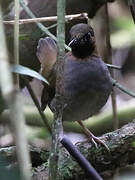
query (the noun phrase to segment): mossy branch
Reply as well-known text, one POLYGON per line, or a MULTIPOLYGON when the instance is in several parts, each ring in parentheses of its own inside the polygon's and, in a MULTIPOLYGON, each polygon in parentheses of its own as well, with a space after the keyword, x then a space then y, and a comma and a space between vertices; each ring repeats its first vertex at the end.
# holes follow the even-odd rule
MULTIPOLYGON (((106 177, 110 177, 115 171, 118 168, 126 167, 128 165, 135 163, 135 159, 132 157, 135 157, 135 122, 132 122, 113 132, 112 132, 105 134, 101 137, 105 142, 108 146, 110 150, 110 153, 106 151, 104 147, 99 145, 97 150, 91 143, 80 143, 76 146, 81 152, 93 165, 103 178, 106 177)), ((87 179, 85 174, 79 166, 77 162, 71 157, 67 151, 63 148, 62 152, 61 161, 60 172, 62 175, 62 179, 65 180, 72 180, 70 179, 79 180, 77 179, 82 180, 87 179)), ((36 166, 39 166, 34 168, 33 175, 34 179, 38 180, 40 179, 47 180, 48 178, 48 163, 49 151, 45 150, 36 149, 31 147, 30 152, 34 154, 34 158, 32 158, 32 162, 34 165, 34 161, 39 159, 41 163, 36 166)), ((0 150, 0 154, 4 155, 7 159, 9 159, 8 157, 14 156, 15 147, 11 147, 13 148, 3 148, 0 150)))

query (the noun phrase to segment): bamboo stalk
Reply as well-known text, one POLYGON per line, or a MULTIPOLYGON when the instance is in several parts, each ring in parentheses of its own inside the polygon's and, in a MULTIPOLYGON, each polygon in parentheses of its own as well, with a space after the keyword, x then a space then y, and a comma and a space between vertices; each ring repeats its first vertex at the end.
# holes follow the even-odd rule
POLYGON ((15 91, 13 84, 13 81, 8 61, 7 51, 5 38, 4 29, 2 21, 2 16, 1 5, 0 7, 0 35, 1 39, 0 44, 0 70, 1 74, 0 79, 0 85, 3 97, 10 109, 10 116, 11 126, 13 130, 14 136, 15 138, 17 155, 19 164, 20 172, 22 180, 30 180, 31 172, 30 170, 31 168, 30 158, 28 150, 26 137, 25 126, 25 122, 24 115, 22 110, 22 106, 19 93, 15 91))
MULTIPOLYGON (((56 100, 56 108, 55 106, 56 111, 54 114, 54 118, 52 134, 52 148, 50 157, 49 162, 49 180, 60 180, 61 178, 59 172, 60 161, 59 163, 60 156, 60 141, 63 135, 62 117, 64 104, 63 98, 60 96, 57 89, 58 89, 57 84, 59 85, 59 83, 56 83, 56 96, 55 94, 56 100)), ((63 67, 62 65, 63 57, 65 53, 65 46, 64 48, 65 42, 65 0, 57 0, 57 18, 58 16, 57 25, 57 43, 59 51, 57 58, 57 73, 56 82, 58 82, 63 76, 63 67)))
MULTIPOLYGON (((20 19, 19 22, 20 26, 22 24, 24 24, 39 22, 56 22, 57 20, 57 16, 51 16, 49 17, 44 17, 36 18, 24 19, 20 19)), ((84 18, 86 19, 88 15, 87 13, 79 13, 81 14, 67 15, 65 17, 65 21, 67 22, 71 21, 75 19, 84 19, 84 18)), ((4 24, 15 24, 15 21, 13 20, 9 20, 11 21, 3 21, 4 24)))

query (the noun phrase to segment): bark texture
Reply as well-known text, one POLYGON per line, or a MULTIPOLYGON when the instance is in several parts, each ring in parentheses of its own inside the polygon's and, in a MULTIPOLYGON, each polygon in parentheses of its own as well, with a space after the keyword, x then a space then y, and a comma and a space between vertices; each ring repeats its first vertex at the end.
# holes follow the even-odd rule
MULTIPOLYGON (((100 145, 98 145, 98 149, 95 148, 91 143, 87 143, 83 142, 76 145, 81 152, 91 163, 100 174, 103 177, 110 177, 115 171, 118 168, 126 167, 128 165, 135 163, 135 122, 132 122, 113 132, 112 132, 105 134, 101 137, 105 142, 108 146, 111 152, 107 152, 105 148, 100 145)), ((64 148, 63 147, 62 152, 60 168, 60 172, 62 175, 63 180, 70 180, 74 179, 75 180, 80 179, 82 180, 87 179, 85 174, 81 168, 79 166, 64 148)), ((34 168, 33 175, 34 179, 38 180, 39 179, 45 180, 48 179, 48 163, 49 151, 30 147, 32 162, 34 168)), ((14 164, 15 160, 13 160, 13 154, 15 157, 15 147, 11 147, 13 148, 3 148, 0 150, 0 154, 10 161, 12 158, 11 164, 14 164)))

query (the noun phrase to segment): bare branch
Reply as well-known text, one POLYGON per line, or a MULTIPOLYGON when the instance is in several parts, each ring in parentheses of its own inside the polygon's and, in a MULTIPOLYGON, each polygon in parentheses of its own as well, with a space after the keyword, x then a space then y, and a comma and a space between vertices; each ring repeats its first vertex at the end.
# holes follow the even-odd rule
MULTIPOLYGON (((57 20, 57 16, 52 16, 50 17, 44 17, 36 18, 24 19, 20 19, 19 22, 20 26, 22 24, 24 24, 39 22, 56 22, 57 20)), ((88 14, 86 13, 80 13, 82 14, 67 15, 65 17, 65 21, 68 22, 69 22, 76 19, 85 19, 83 18, 87 19, 88 18, 88 14)), ((13 24, 16 22, 13 20, 9 20, 11 21, 3 21, 4 24, 13 24)))

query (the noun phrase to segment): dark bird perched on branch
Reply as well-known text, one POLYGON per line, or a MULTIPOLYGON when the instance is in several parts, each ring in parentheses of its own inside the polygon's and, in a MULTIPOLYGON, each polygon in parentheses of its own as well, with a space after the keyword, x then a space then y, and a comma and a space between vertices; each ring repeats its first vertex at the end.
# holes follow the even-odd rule
MULTIPOLYGON (((69 45, 73 51, 67 53, 63 59, 63 78, 59 81, 58 91, 60 95, 64 97, 63 121, 77 121, 82 127, 84 131, 93 143, 97 146, 96 142, 102 144, 106 146, 102 140, 96 137, 83 125, 82 121, 90 117, 98 112, 105 104, 112 90, 112 83, 111 79, 110 74, 107 67, 100 57, 97 53, 93 28, 86 24, 77 24, 71 28, 70 32, 71 38, 69 45)), ((50 108, 54 113, 55 105, 56 105, 55 92, 56 77, 55 66, 57 51, 57 47, 54 41, 50 38, 43 38, 45 39, 40 39, 38 44, 37 51, 37 56, 42 65, 42 74, 47 78, 51 86, 45 85, 42 95, 41 100, 43 111, 48 104, 50 108)))

